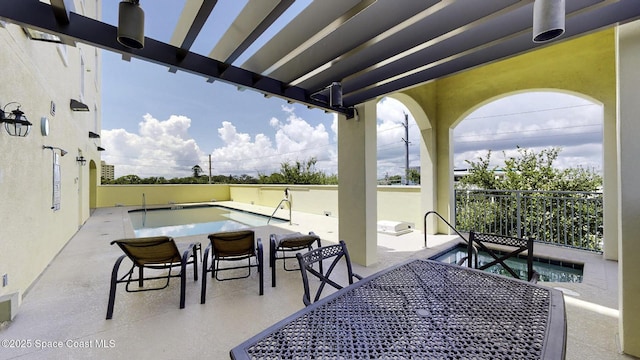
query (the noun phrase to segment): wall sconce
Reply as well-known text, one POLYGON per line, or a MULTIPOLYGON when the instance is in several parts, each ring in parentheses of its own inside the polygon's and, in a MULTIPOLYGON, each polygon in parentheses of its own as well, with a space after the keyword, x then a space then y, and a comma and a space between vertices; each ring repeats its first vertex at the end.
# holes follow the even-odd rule
POLYGON ((88 161, 83 157, 85 156, 79 155, 81 156, 77 156, 76 159, 77 163, 81 166, 85 166, 86 165, 86 161, 88 161))
POLYGON ((144 46, 144 13, 139 4, 139 0, 124 0, 119 3, 119 10, 117 34, 117 41, 121 44, 127 47, 137 49, 142 49, 144 46))
POLYGON ((562 35, 565 31, 565 0, 535 0, 533 15, 533 42, 538 43, 546 42, 554 39, 562 35))
POLYGON ((53 151, 51 152, 55 152, 55 150, 60 150, 60 153, 61 157, 65 156, 68 152, 63 149, 58 147, 50 146, 43 145, 42 148, 45 149, 49 149, 53 151))
POLYGON ((85 104, 77 100, 73 99, 71 99, 70 102, 70 109, 73 111, 83 111, 87 112, 89 111, 89 107, 85 104))
POLYGON ((0 112, 0 123, 4 123, 7 133, 12 136, 25 137, 28 135, 31 129, 32 123, 29 122, 20 109, 20 104, 16 102, 11 102, 6 104, 0 112), (12 111, 9 115, 5 110, 10 104, 17 104, 16 109, 12 111))

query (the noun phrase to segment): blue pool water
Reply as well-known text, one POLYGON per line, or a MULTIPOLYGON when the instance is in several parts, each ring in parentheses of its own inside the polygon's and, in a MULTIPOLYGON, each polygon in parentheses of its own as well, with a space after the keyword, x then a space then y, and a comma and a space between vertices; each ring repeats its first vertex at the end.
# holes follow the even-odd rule
MULTIPOLYGON (((159 236, 167 236, 176 237, 206 234, 223 231, 232 231, 251 227, 267 225, 268 216, 253 213, 219 206, 203 205, 205 206, 177 206, 170 208, 149 209, 145 212, 143 209, 128 211, 136 237, 159 236)), ((288 220, 273 218, 269 223, 273 224, 287 222, 288 220)))
MULTIPOLYGON (((540 275, 539 281, 544 282, 582 282, 583 272, 583 265, 569 262, 534 257, 533 266, 534 270, 540 275)), ((431 259, 452 264, 456 263, 467 255, 466 245, 460 244, 452 248, 434 256, 431 259)), ((526 279, 527 269, 526 258, 512 258, 505 261, 521 278, 526 279)), ((501 265, 497 264, 485 270, 490 272, 508 276, 512 276, 508 272, 503 269, 501 265)), ((484 252, 479 252, 479 264, 481 265, 489 263, 494 260, 491 256, 484 252)))

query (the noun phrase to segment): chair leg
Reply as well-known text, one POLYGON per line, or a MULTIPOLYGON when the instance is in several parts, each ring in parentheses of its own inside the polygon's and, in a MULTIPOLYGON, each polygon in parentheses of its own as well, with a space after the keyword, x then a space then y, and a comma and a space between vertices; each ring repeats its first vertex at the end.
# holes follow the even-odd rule
MULTIPOLYGON (((258 240, 258 261, 259 283, 259 295, 263 295, 264 293, 264 286, 263 281, 264 277, 263 258, 263 248, 262 244, 260 240, 258 240)), ((275 269, 275 266, 272 268, 275 269)))
POLYGON ((198 279, 198 260, 197 255, 198 251, 200 248, 200 244, 195 244, 194 247, 193 251, 194 251, 192 256, 193 260, 194 280, 195 281, 199 280, 198 279))
POLYGON ((186 269, 187 261, 183 261, 183 262, 181 266, 180 283, 181 281, 180 288, 180 309, 183 309, 185 306, 185 302, 186 282, 186 269))
POLYGON ((202 270, 202 274, 201 295, 201 304, 205 304, 206 298, 206 284, 208 279, 207 278, 208 265, 209 253, 209 249, 208 246, 204 253, 203 259, 202 270))
POLYGON ((110 291, 108 300, 108 304, 106 318, 107 320, 112 318, 114 307, 116 287, 117 286, 118 270, 120 265, 122 261, 127 255, 121 255, 117 260, 113 267, 110 285, 110 291))
POLYGON ((276 259, 276 251, 277 253, 276 245, 274 239, 270 239, 270 263, 272 279, 272 287, 276 287, 276 265, 275 267, 276 259))

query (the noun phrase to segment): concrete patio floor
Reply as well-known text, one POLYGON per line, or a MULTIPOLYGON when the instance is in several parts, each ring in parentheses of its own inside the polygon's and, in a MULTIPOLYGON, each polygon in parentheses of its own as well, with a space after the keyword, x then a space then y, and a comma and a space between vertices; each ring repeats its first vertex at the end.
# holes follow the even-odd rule
MULTIPOLYGON (((299 272, 284 272, 279 261, 277 272, 278 286, 272 289, 268 258, 269 234, 312 231, 321 236, 324 245, 337 241, 337 218, 293 212, 293 224, 269 225, 255 228, 256 236, 262 239, 265 250, 264 296, 258 296, 258 277, 255 273, 248 279, 222 282, 200 278, 196 283, 191 276, 186 288, 186 308, 179 309, 179 280, 173 281, 167 290, 126 294, 122 285, 118 287, 113 318, 105 321, 110 275, 114 262, 121 253, 120 249, 108 244, 113 240, 134 235, 125 206, 97 209, 26 294, 15 320, 0 325, 0 359, 119 359, 123 358, 158 359, 228 359, 230 349, 281 319, 302 308, 302 288, 299 272), (200 281, 208 281, 207 302, 200 305, 200 281), (8 348, 6 340, 23 348, 8 348)), ((540 283, 564 290, 567 318, 567 359, 628 359, 633 358, 619 353, 617 343, 618 322, 617 279, 617 263, 603 260, 598 254, 536 244, 536 254, 585 262, 584 282, 580 283, 540 283)), ((459 240, 453 236, 429 236, 429 248, 423 248, 423 233, 416 231, 398 236, 378 234, 378 261, 374 266, 364 267, 354 264, 354 272, 365 276, 409 258, 426 258, 451 246, 459 240)), ((270 215, 272 210, 247 204, 226 203, 224 204, 270 215)), ((206 235, 176 238, 179 243, 201 242, 204 248, 207 244, 206 235)))

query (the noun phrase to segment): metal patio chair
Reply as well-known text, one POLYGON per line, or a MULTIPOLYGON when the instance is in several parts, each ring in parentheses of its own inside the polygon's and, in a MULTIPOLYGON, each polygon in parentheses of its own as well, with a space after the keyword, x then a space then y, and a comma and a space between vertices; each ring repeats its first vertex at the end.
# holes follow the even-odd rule
POLYGON ((493 234, 480 233, 471 231, 469 234, 469 239, 467 249, 466 266, 484 270, 499 263, 509 274, 511 274, 514 278, 521 279, 521 275, 504 261, 510 258, 516 258, 520 254, 526 251, 527 271, 526 277, 528 281, 535 283, 537 282, 539 275, 533 268, 533 238, 526 239, 493 234), (488 253, 494 260, 484 264, 479 264, 478 258, 476 249, 488 253), (503 253, 494 248, 490 248, 484 245, 488 243, 497 245, 507 249, 503 253), (473 246, 478 246, 475 250, 473 246))
POLYGON ((165 236, 124 239, 112 241, 110 245, 117 244, 125 254, 116 259, 112 272, 106 319, 111 319, 113 314, 117 284, 126 283, 125 288, 127 292, 134 292, 158 290, 165 289, 169 284, 170 278, 180 277, 180 309, 185 308, 186 268, 187 264, 193 264, 194 276, 194 281, 198 280, 197 261, 197 251, 201 249, 200 243, 192 243, 180 251, 173 238, 165 236), (118 277, 119 268, 124 258, 129 258, 133 264, 127 273, 123 277, 118 277), (166 274, 144 275, 144 269, 167 270, 166 274), (165 280, 159 286, 144 287, 144 281, 165 280), (138 289, 131 289, 129 284, 138 283, 138 289), (172 273, 173 268, 181 268, 179 273, 172 273), (138 269, 137 277, 133 277, 136 268, 138 269))
POLYGON ((343 286, 329 278, 340 260, 344 258, 347 269, 347 276, 349 285, 353 284, 353 278, 362 279, 360 275, 353 273, 349 254, 345 243, 342 239, 339 244, 322 247, 312 250, 303 254, 299 253, 296 254, 301 272, 304 290, 303 301, 306 307, 319 299, 326 284, 341 290, 343 286), (309 284, 309 273, 321 281, 316 291, 313 301, 311 301, 311 292, 309 284), (326 272, 314 269, 314 264, 319 263, 327 259, 333 259, 326 272))
POLYGON ((252 267, 257 267, 259 275, 259 294, 263 296, 263 246, 260 238, 258 238, 256 243, 254 230, 238 230, 240 231, 220 232, 207 235, 210 243, 205 250, 203 259, 202 272, 201 305, 206 302, 206 293, 207 273, 210 272, 212 277, 219 281, 223 281, 246 278, 250 276, 252 267), (233 276, 226 278, 220 277, 219 273, 223 271, 229 271, 247 268, 247 275, 233 276), (230 262, 243 261, 246 260, 248 264, 228 267, 220 267, 220 262, 230 262), (256 264, 251 263, 251 258, 256 258, 256 264), (210 258, 211 258, 211 264, 207 265, 210 258), (209 255, 211 251, 211 257, 209 255))
MULTIPOLYGON (((270 264, 272 275, 272 287, 276 286, 276 260, 282 260, 284 271, 298 271, 298 268, 287 268, 286 263, 288 259, 296 259, 295 254, 305 250, 311 251, 314 241, 317 248, 321 247, 321 238, 311 231, 307 236, 298 232, 296 233, 279 235, 273 234, 270 235, 270 264)), ((323 266, 321 262, 319 266, 323 266)), ((319 269, 322 273, 322 268, 319 269)))

